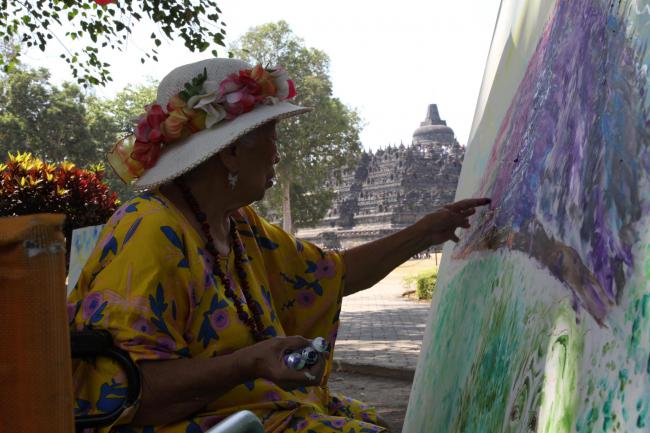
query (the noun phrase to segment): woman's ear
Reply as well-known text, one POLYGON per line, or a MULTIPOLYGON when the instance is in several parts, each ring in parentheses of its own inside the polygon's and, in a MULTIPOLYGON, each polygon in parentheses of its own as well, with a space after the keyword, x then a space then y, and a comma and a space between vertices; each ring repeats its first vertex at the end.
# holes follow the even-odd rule
POLYGON ((236 173, 239 171, 239 165, 237 159, 237 151, 236 146, 229 146, 217 153, 219 159, 224 166, 229 172, 236 173))

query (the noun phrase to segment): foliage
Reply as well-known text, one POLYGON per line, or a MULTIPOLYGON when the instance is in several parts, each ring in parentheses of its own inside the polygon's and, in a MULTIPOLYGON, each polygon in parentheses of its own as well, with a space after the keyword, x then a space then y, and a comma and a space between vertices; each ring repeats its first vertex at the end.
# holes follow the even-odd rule
MULTIPOLYGON (((106 100, 92 96, 86 97, 77 85, 66 83, 59 87, 49 84, 49 72, 45 69, 34 70, 18 68, 0 78, 0 155, 26 151, 45 161, 56 161, 69 160, 80 166, 85 166, 104 160, 105 154, 118 138, 133 130, 133 119, 142 114, 145 106, 155 99, 155 86, 151 83, 126 87, 113 98, 106 100)), ((125 186, 110 169, 105 179, 124 201, 131 191, 125 186)))
POLYGON ((15 155, 9 154, 5 164, 0 164, 0 216, 27 215, 37 213, 61 213, 66 215, 64 230, 69 247, 72 230, 76 228, 105 223, 116 209, 119 203, 116 193, 110 191, 107 184, 103 182, 104 170, 101 165, 94 165, 82 170, 69 162, 54 164, 46 163, 28 153, 19 153, 15 155))
MULTIPOLYGON (((162 33, 170 40, 181 38, 188 50, 205 52, 213 43, 224 47, 225 23, 219 20, 221 12, 214 0, 183 1, 167 0, 156 0, 118 1, 103 6, 92 1, 56 0, 26 0, 16 1, 0 0, 0 39, 6 44, 13 43, 16 38, 27 47, 37 47, 44 52, 55 39, 60 46, 60 57, 67 62, 77 83, 85 87, 92 85, 104 85, 111 80, 109 64, 102 60, 102 55, 107 49, 123 51, 134 29, 144 25, 146 21, 153 22, 158 30, 151 33, 150 47, 143 51, 142 64, 148 59, 157 60, 158 48, 162 43, 162 33)), ((0 64, 5 72, 11 71, 19 62, 20 52, 8 57, 0 51, 0 64)), ((217 53, 213 48, 212 52, 216 57, 217 53)))
POLYGON ((418 299, 423 300, 427 300, 431 299, 434 292, 435 292, 437 279, 437 268, 432 270, 423 272, 419 274, 405 278, 404 281, 405 286, 410 287, 415 284, 415 292, 418 299))
POLYGON ((329 72, 329 57, 321 50, 304 47, 304 42, 293 33, 286 22, 281 21, 252 28, 231 47, 232 54, 253 64, 260 63, 265 67, 280 66, 285 68, 295 83, 298 94, 294 100, 296 104, 315 108, 311 113, 281 121, 278 128, 278 139, 281 155, 281 161, 276 168, 279 191, 270 192, 259 207, 262 211, 292 219, 296 226, 310 225, 322 219, 330 205, 334 194, 324 186, 334 169, 351 164, 362 151, 359 141, 360 119, 355 110, 347 107, 337 98, 333 96, 329 72), (291 215, 283 215, 282 208, 283 194, 288 188, 291 205, 291 215))
POLYGON ((111 124, 112 135, 110 141, 112 145, 115 140, 128 133, 132 132, 135 124, 134 120, 145 113, 145 106, 152 103, 156 98, 156 91, 157 87, 151 78, 145 84, 132 85, 128 85, 120 91, 112 99, 101 99, 94 97, 88 98, 88 120, 90 124, 106 123, 107 122, 111 124))
MULTIPOLYGON (((87 120, 93 138, 100 144, 102 149, 96 161, 105 161, 105 155, 117 140, 133 131, 135 120, 145 112, 145 106, 153 102, 156 98, 156 85, 150 80, 147 84, 128 85, 116 94, 114 98, 108 99, 101 99, 93 97, 87 99, 87 120)), ((126 201, 132 193, 130 187, 124 184, 112 170, 107 170, 106 180, 111 189, 115 191, 122 200, 126 201)))
POLYGON ((60 88, 49 84, 50 73, 44 69, 28 70, 18 69, 0 79, 0 155, 9 152, 28 151, 44 159, 52 161, 68 159, 84 165, 98 161, 97 157, 100 152, 98 144, 94 141, 86 121, 85 97, 77 86, 65 82, 60 88))

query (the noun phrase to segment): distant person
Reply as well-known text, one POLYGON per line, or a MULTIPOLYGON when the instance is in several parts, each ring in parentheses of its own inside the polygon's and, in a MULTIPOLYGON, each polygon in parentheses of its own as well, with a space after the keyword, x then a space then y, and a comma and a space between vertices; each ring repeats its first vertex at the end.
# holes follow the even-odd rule
MULTIPOLYGON (((108 157, 116 172, 144 193, 125 203, 108 221, 69 301, 72 329, 103 328, 110 331, 117 345, 128 352, 139 366, 143 385, 138 404, 126 410, 115 425, 101 431, 187 433, 202 432, 237 410, 249 409, 261 419, 267 432, 377 432, 385 430, 374 409, 360 402, 328 391, 327 382, 334 354, 320 355, 313 366, 293 370, 285 364, 285 355, 309 345, 311 340, 322 335, 334 350, 342 297, 370 287, 407 259, 434 244, 456 239, 455 229, 469 227, 468 218, 487 199, 467 200, 446 206, 396 234, 344 252, 325 251, 297 239, 258 216, 249 204, 261 199, 273 184, 274 166, 280 160, 276 143, 276 121, 310 110, 285 102, 296 94, 292 83, 283 69, 266 70, 234 59, 212 59, 176 68, 160 82, 157 101, 139 121, 135 134, 118 143, 108 157)), ((125 394, 125 379, 112 361, 100 359, 93 363, 79 363, 74 372, 77 413, 107 412, 119 406, 125 394)))

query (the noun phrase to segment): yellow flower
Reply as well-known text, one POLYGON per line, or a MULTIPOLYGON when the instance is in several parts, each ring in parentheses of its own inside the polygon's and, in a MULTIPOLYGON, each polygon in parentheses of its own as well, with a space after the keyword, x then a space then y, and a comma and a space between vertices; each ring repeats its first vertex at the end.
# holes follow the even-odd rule
POLYGON ((173 141, 179 138, 184 135, 184 128, 188 121, 189 120, 183 109, 184 108, 177 108, 169 113, 169 117, 164 121, 162 128, 163 134, 165 138, 165 141, 173 141))
POLYGON ((265 96, 272 96, 276 94, 277 89, 275 83, 271 74, 267 71, 259 64, 251 70, 250 77, 254 79, 258 84, 260 86, 262 95, 265 96))

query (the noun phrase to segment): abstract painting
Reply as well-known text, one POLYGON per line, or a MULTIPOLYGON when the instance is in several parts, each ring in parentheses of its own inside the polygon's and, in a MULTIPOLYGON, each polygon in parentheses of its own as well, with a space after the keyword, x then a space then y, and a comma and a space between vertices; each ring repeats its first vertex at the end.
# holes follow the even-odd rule
POLYGON ((81 274, 82 269, 97 243, 99 235, 104 226, 102 225, 98 225, 80 228, 73 230, 71 242, 70 258, 67 281, 67 293, 69 294, 76 284, 81 274))
POLYGON ((650 431, 650 126, 648 87, 650 3, 646 0, 502 0, 456 198, 491 196, 491 208, 478 213, 458 243, 446 245, 404 426, 404 432, 534 432, 557 433, 637 432, 650 431))

